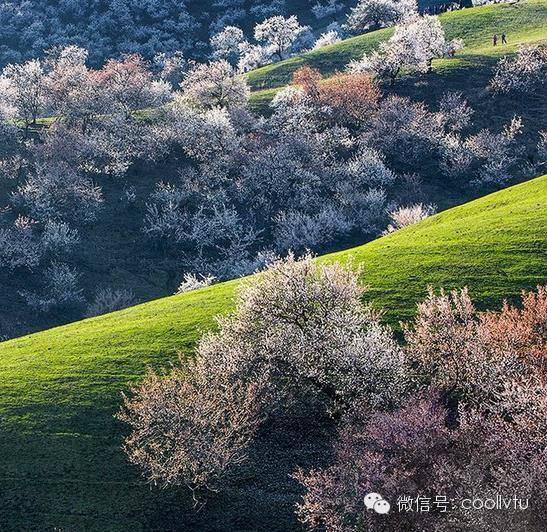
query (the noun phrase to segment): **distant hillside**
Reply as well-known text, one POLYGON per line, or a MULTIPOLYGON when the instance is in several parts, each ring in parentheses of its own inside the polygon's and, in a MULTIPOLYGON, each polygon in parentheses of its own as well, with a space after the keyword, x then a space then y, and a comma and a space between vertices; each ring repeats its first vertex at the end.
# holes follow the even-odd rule
MULTIPOLYGON (((177 349, 189 354, 201 332, 214 326, 213 316, 230 310, 236 281, 179 296, 162 299, 102 317, 87 320, 0 344, 0 407, 2 499, 0 522, 1 530, 159 530, 179 530, 260 529, 265 515, 281 531, 290 527, 294 494, 276 491, 276 485, 269 486, 268 498, 263 498, 253 477, 241 489, 247 494, 245 500, 213 499, 206 512, 195 514, 185 491, 149 489, 126 463, 120 447, 123 432, 111 415, 120 407, 120 391, 143 376, 146 366, 165 367, 176 358, 177 349), (271 501, 273 492, 280 507, 266 507, 264 500, 271 501)), ((344 261, 350 259, 363 266, 363 282, 369 285, 368 299, 386 312, 385 320, 393 324, 412 316, 416 302, 423 298, 428 285, 449 288, 467 285, 480 306, 497 307, 503 298, 514 298, 523 290, 547 281, 547 208, 547 175, 438 214, 417 225, 356 248, 320 259, 344 261)))
MULTIPOLYGON (((442 90, 453 89, 454 82, 459 85, 458 90, 482 90, 487 83, 492 65, 504 54, 514 52, 518 45, 532 42, 547 41, 547 30, 544 22, 547 18, 547 0, 526 0, 513 4, 494 4, 444 13, 439 16, 448 39, 462 38, 466 47, 452 59, 443 59, 434 61, 434 78, 437 86, 434 94, 442 90), (492 46, 492 35, 506 32, 508 39, 508 46, 492 46)), ((305 64, 318 69, 323 75, 328 76, 338 71, 343 71, 348 63, 377 48, 379 44, 391 36, 394 30, 389 28, 368 33, 313 51, 250 72, 247 77, 253 90, 252 101, 256 109, 263 109, 275 94, 274 89, 288 84, 294 72, 305 64)), ((411 76, 403 85, 419 82, 426 84, 414 89, 415 96, 422 99, 426 98, 431 84, 426 82, 427 76, 411 76)))
POLYGON ((315 19, 311 10, 316 0, 297 0, 289 2, 266 0, 248 0, 220 2, 213 0, 119 0, 115 2, 104 2, 99 0, 57 1, 30 0, 18 1, 0 1, 0 66, 42 56, 44 51, 57 45, 76 44, 89 49, 91 65, 98 66, 107 59, 118 54, 138 52, 150 60, 159 52, 183 51, 188 58, 204 58, 208 52, 207 45, 210 36, 226 25, 237 25, 249 33, 257 22, 276 14, 297 15, 301 21, 318 29, 326 21, 315 19))
MULTIPOLYGON (((339 11, 317 18, 311 9, 320 2, 316 0, 161 0, 120 0, 107 2, 100 0, 1 0, 0 5, 0 68, 9 63, 15 63, 42 56, 45 50, 60 45, 75 44, 89 49, 91 65, 98 66, 111 57, 120 54, 138 52, 150 60, 159 52, 183 51, 188 58, 205 59, 208 53, 208 42, 211 35, 228 25, 235 25, 242 28, 248 36, 252 35, 254 25, 273 15, 296 16, 302 24, 310 26, 315 33, 319 34, 332 22, 344 23, 348 12, 358 1, 338 1, 339 11)), ((420 11, 446 5, 445 0, 418 0, 420 11)))

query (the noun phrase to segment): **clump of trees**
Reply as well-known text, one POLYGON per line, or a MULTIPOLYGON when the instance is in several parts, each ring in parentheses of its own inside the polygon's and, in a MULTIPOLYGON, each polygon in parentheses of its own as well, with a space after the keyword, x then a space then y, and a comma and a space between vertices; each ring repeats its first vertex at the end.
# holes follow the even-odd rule
POLYGON ((81 275, 76 266, 80 234, 98 221, 106 202, 101 182, 103 175, 122 176, 137 159, 153 152, 155 143, 151 138, 151 126, 135 116, 141 109, 160 106, 171 98, 171 87, 159 76, 154 76, 148 64, 138 55, 128 55, 119 60, 110 60, 99 70, 89 69, 87 51, 75 45, 51 50, 44 60, 32 60, 20 65, 8 65, 0 74, 0 84, 4 89, 0 95, 0 108, 2 138, 1 167, 7 205, 3 208, 0 223, 0 261, 15 276, 22 277, 30 287, 17 292, 23 303, 44 313, 77 316, 86 308, 84 294, 80 283, 81 275), (41 131, 37 120, 45 115, 54 115, 49 126, 41 131))
MULTIPOLYGON (((387 165, 381 153, 366 146, 358 147, 350 131, 357 131, 378 106, 380 91, 367 75, 343 75, 321 84, 316 72, 308 69, 298 73, 294 80, 299 85, 281 92, 272 103, 273 113, 269 119, 257 119, 242 108, 239 96, 227 109, 210 108, 208 97, 200 107, 197 101, 189 108, 186 89, 167 111, 168 127, 164 128, 167 152, 181 151, 191 165, 173 182, 160 184, 149 199, 145 233, 174 253, 180 254, 195 273, 223 278, 248 273, 263 263, 262 257, 275 252, 323 248, 342 234, 369 234, 379 232, 384 224, 389 190, 397 180, 397 175, 387 165)), ((196 84, 187 89, 194 98, 196 84)))
MULTIPOLYGON (((309 27, 301 25, 296 16, 286 17, 280 14, 270 17, 255 25, 253 34, 255 43, 249 41, 240 27, 228 24, 210 38, 213 59, 227 60, 242 73, 272 62, 280 61, 294 54, 313 49, 317 49, 340 41, 343 33, 350 32, 357 33, 389 26, 397 26, 396 35, 381 47, 381 53, 376 53, 353 65, 353 69, 372 71, 379 75, 387 76, 394 80, 402 68, 421 70, 430 69, 432 59, 446 55, 454 55, 462 46, 461 40, 445 41, 443 31, 437 18, 426 15, 420 18, 415 0, 361 0, 350 12, 346 23, 343 28, 336 22, 329 25, 326 31, 316 38, 309 27)), ((319 18, 338 13, 341 7, 336 1, 315 5, 314 12, 319 18)))
POLYGON ((388 518, 389 530, 400 531, 423 527, 446 531, 459 527, 480 532, 505 529, 539 531, 545 515, 545 457, 540 444, 525 436, 510 422, 478 412, 461 412, 456 423, 451 423, 451 415, 435 391, 428 391, 409 400, 400 410, 385 413, 357 411, 348 418, 341 429, 334 447, 335 457, 330 467, 309 472, 299 471, 295 474, 306 490, 303 500, 297 507, 297 513, 304 526, 309 529, 323 527, 329 530, 357 531, 367 527, 383 526, 378 514, 364 510, 363 497, 372 491, 381 493, 392 505, 388 518), (462 500, 476 495, 482 499, 494 498, 501 493, 507 498, 517 496, 522 502, 522 509, 517 505, 507 510, 469 510, 460 506, 462 500), (415 502, 420 496, 430 510, 418 511, 415 502), (451 501, 443 506, 434 501, 451 501), (401 511, 397 501, 402 501, 401 511))
POLYGON ((125 443, 130 460, 143 468, 150 480, 165 485, 185 484, 193 489, 218 488, 227 471, 242 462, 259 427, 274 415, 291 415, 291 411, 305 404, 312 410, 336 413, 354 401, 371 405, 388 405, 396 402, 401 391, 403 362, 402 354, 388 329, 380 325, 377 314, 361 304, 362 291, 353 272, 337 265, 319 266, 308 256, 299 261, 290 256, 285 260, 277 260, 255 282, 246 285, 240 292, 236 310, 232 315, 219 320, 220 332, 207 335, 199 342, 196 358, 165 378, 151 373, 126 401, 122 417, 134 430, 125 443))
MULTIPOLYGON (((241 72, 245 72, 272 62, 280 61, 292 55, 313 47, 318 40, 316 40, 309 26, 301 26, 296 16, 274 15, 256 24, 253 31, 254 43, 250 42, 245 37, 243 30, 237 26, 228 25, 211 37, 210 43, 214 58, 228 61, 241 72)), ((324 45, 329 41, 335 40, 335 35, 322 35, 320 45, 324 45)))
POLYGON ((374 414, 358 409, 350 414, 341 428, 335 447, 335 458, 332 465, 322 470, 298 473, 299 478, 308 491, 297 510, 304 523, 335 529, 354 530, 375 523, 375 518, 364 511, 359 499, 373 489, 394 502, 400 493, 414 497, 421 494, 441 494, 456 501, 476 493, 483 497, 495 495, 501 487, 510 495, 516 493, 523 499, 529 498, 533 509, 525 513, 518 508, 502 512, 469 512, 458 506, 449 513, 395 513, 389 518, 392 529, 401 530, 414 523, 441 530, 451 530, 454 525, 481 531, 509 527, 519 530, 539 530, 547 512, 545 444, 545 338, 542 334, 546 321, 547 289, 541 286, 537 292, 523 294, 522 309, 505 304, 501 312, 477 313, 466 290, 437 295, 433 293, 419 306, 415 322, 405 327, 405 351, 418 387, 424 389, 398 410, 374 414))
MULTIPOLYGON (((308 49, 337 41, 337 35, 343 33, 337 21, 341 22, 349 9, 345 28, 357 33, 397 24, 407 15, 417 11, 416 0, 361 0, 351 9, 338 0, 305 0, 298 5, 321 21, 331 17, 333 21, 324 34, 316 40, 310 29, 301 25, 292 14, 292 6, 284 0, 168 0, 159 5, 155 0, 119 0, 112 5, 96 0, 84 0, 77 2, 41 2, 37 0, 27 0, 23 3, 3 2, 0 6, 0 25, 4 30, 0 38, 0 67, 40 58, 48 50, 61 44, 73 43, 90 50, 89 63, 95 68, 100 68, 112 57, 137 54, 154 63, 158 69, 164 71, 164 78, 176 83, 187 59, 203 61, 225 59, 235 65, 241 57, 240 67, 248 68, 278 60, 301 49, 308 49), (248 44, 253 36, 257 44, 248 44)), ((433 0, 427 0, 419 5, 425 10, 433 0)))
POLYGON ((500 312, 477 312, 466 289, 445 294, 431 292, 418 307, 416 319, 404 326, 404 343, 399 346, 389 328, 380 324, 379 315, 362 302, 363 294, 356 271, 338 264, 320 265, 307 256, 298 261, 293 256, 273 262, 265 272, 242 286, 234 313, 219 319, 219 332, 206 334, 199 342, 194 359, 181 358, 181 367, 164 376, 150 372, 126 399, 120 417, 133 429, 124 444, 127 454, 149 481, 165 486, 186 484, 198 499, 203 491, 224 489, 248 458, 253 442, 260 438, 264 445, 277 420, 307 416, 337 427, 333 455, 326 466, 294 473, 306 492, 296 509, 305 527, 349 531, 382 525, 381 516, 367 511, 362 499, 368 492, 379 492, 394 505, 398 496, 439 495, 456 501, 479 492, 485 497, 500 490, 528 499, 532 510, 523 513, 516 508, 507 512, 469 511, 464 508, 451 509, 450 515, 433 511, 425 515, 394 512, 389 518, 390 530, 404 530, 411 524, 449 531, 455 526, 487 531, 510 524, 519 530, 540 530, 547 513, 547 497, 545 449, 546 365, 547 287, 523 294, 522 308, 505 304, 500 312))
POLYGON ((31 0, 21 3, 3 2, 0 6, 0 24, 4 29, 0 38, 0 66, 40 57, 45 51, 61 43, 80 43, 91 51, 90 61, 96 67, 101 66, 108 58, 125 54, 139 53, 151 60, 156 53, 193 50, 200 39, 200 22, 190 13, 189 5, 193 2, 168 0, 159 4, 153 0, 123 0, 108 4, 92 0, 84 0, 76 2, 44 2, 37 0, 31 0))
POLYGON ((365 53, 361 60, 351 62, 348 68, 354 72, 369 72, 381 78, 387 78, 392 85, 403 70, 409 71, 428 72, 432 71, 432 60, 448 55, 452 56, 457 51, 463 47, 463 42, 459 40, 447 41, 441 24, 438 17, 427 15, 421 16, 414 14, 403 19, 396 27, 393 36, 387 41, 381 44, 378 50, 369 54, 365 53))

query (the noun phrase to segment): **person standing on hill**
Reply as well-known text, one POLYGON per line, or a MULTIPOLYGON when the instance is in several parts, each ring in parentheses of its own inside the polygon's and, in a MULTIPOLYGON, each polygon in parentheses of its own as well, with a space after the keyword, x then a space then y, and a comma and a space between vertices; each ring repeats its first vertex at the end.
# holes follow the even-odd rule
POLYGON ((501 36, 501 39, 502 45, 505 44, 507 44, 506 34, 504 32, 501 36))
POLYGON ((493 37, 493 46, 496 46, 497 44, 498 38, 497 34, 494 34, 493 37))

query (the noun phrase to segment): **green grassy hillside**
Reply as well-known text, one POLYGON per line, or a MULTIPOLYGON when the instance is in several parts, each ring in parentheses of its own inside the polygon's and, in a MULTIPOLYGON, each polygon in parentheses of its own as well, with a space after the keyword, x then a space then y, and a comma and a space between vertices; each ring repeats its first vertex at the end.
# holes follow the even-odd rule
MULTIPOLYGON (((268 487, 269 497, 262 499, 259 486, 251 477, 243 487, 252 501, 215 498, 204 512, 194 515, 186 492, 150 489, 126 463, 120 448, 124 428, 111 417, 120 406, 120 391, 141 377, 147 366, 161 367, 176 359, 176 350, 190 352, 201 332, 214 325, 213 315, 229 311, 236 283, 229 282, 184 295, 167 298, 94 319, 87 320, 0 344, 0 464, 1 486, 0 529, 5 530, 187 530, 259 530, 258 516, 270 516, 280 531, 289 526, 277 509, 265 504, 276 485, 268 487)), ((410 317, 429 284, 449 288, 467 285, 480 305, 489 307, 547 280, 545 250, 547 246, 547 175, 444 212, 410 228, 350 250, 327 256, 321 260, 352 260, 364 266, 363 281, 370 286, 369 298, 376 306, 386 308, 386 320, 392 324, 410 317)), ((293 493, 275 494, 290 516, 293 493)))
MULTIPOLYGON (((504 54, 514 52, 518 45, 527 43, 547 40, 547 0, 524 0, 516 4, 495 4, 446 13, 439 16, 448 39, 462 38, 466 47, 453 58, 434 61, 434 71, 439 75, 452 76, 457 71, 461 77, 463 71, 474 69, 483 70, 504 54), (503 32, 507 34, 508 46, 492 46, 492 36, 503 32)), ((308 65, 318 69, 326 76, 343 70, 351 60, 358 59, 365 53, 376 49, 381 42, 388 39, 394 33, 392 28, 372 32, 292 58, 254 70, 246 76, 254 92, 251 99, 252 103, 256 109, 262 109, 275 93, 272 89, 283 86, 290 82, 293 73, 302 66, 308 65)))

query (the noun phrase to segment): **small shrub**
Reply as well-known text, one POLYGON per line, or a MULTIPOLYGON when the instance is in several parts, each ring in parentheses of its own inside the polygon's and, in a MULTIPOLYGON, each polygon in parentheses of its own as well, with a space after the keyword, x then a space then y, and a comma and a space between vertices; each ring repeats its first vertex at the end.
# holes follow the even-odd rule
POLYGON ((192 273, 185 273, 182 281, 177 290, 174 294, 180 294, 188 292, 209 286, 217 279, 213 276, 199 276, 199 277, 192 273))
POLYGON ((136 298, 132 291, 128 289, 116 289, 106 288, 98 291, 92 304, 88 306, 86 313, 86 317, 91 317, 109 313, 129 307, 136 303, 136 298))
POLYGON ((43 282, 45 289, 40 293, 25 290, 20 292, 20 294, 31 308, 44 312, 48 312, 54 309, 67 310, 73 309, 80 306, 85 301, 82 295, 82 289, 79 288, 78 281, 80 276, 77 270, 66 264, 60 263, 54 263, 45 270, 43 282))
POLYGON ((41 242, 45 252, 53 255, 66 254, 79 242, 79 235, 77 229, 71 229, 69 225, 63 222, 47 221, 44 228, 41 238, 41 242))
POLYGON ((537 147, 537 153, 538 161, 537 163, 540 169, 547 168, 547 131, 542 131, 539 133, 540 137, 537 147))
POLYGON ((400 207, 390 212, 389 215, 391 222, 383 234, 388 234, 403 228, 417 223, 421 221, 435 213, 435 207, 430 205, 417 204, 409 207, 400 207))
POLYGON ((313 47, 314 50, 320 49, 320 48, 341 42, 341 38, 337 31, 331 30, 322 34, 316 41, 313 47))
POLYGON ((42 258, 42 251, 39 246, 35 237, 35 230, 36 222, 27 217, 20 216, 15 221, 12 226, 5 228, 0 228, 0 266, 11 269, 22 268, 32 269, 39 265, 42 258))

